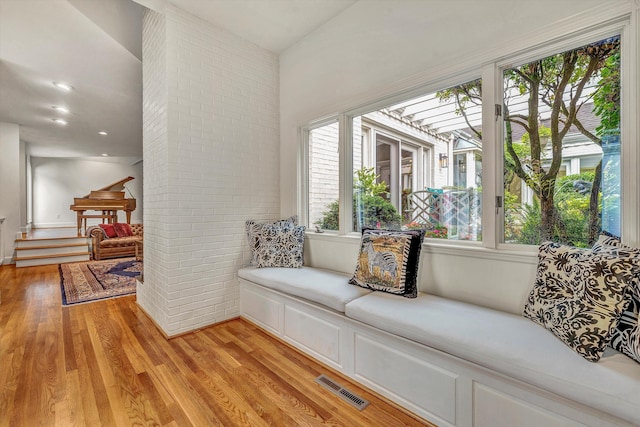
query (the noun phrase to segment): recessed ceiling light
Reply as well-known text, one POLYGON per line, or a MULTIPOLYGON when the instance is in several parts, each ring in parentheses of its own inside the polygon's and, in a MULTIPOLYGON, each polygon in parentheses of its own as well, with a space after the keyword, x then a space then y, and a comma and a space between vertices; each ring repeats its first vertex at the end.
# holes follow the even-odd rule
POLYGON ((52 106, 53 109, 60 112, 65 113, 69 113, 69 110, 67 108, 59 106, 52 106))
POLYGON ((105 131, 100 131, 99 130, 98 134, 105 136, 109 134, 105 131))
POLYGON ((61 82, 53 82, 53 85, 58 88, 66 91, 70 91, 74 88, 68 84, 61 82))
POLYGON ((57 119, 52 119, 52 121, 60 125, 67 125, 67 121, 66 121, 62 119, 56 118, 57 119))
POLYGON ((106 153, 102 153, 101 156, 106 157, 110 156, 106 153))

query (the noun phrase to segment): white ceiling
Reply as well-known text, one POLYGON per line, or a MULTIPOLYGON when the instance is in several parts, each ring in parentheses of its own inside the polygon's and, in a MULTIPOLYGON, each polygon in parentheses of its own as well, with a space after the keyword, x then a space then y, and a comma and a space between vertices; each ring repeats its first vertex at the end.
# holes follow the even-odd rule
POLYGON ((266 49, 276 53, 280 53, 331 19, 356 2, 358 0, 170 0, 174 5, 216 25, 242 37, 266 49))
MULTIPOLYGON (((142 94, 141 23, 144 6, 162 5, 164 0, 21 0, 0 0, 0 122, 19 123, 21 140, 26 142, 32 156, 129 160, 134 163, 142 157, 142 94), (71 92, 62 92, 53 86, 52 81, 64 81, 74 86, 71 92), (54 104, 70 109, 70 114, 57 113, 53 108, 54 104), (67 126, 58 125, 51 120, 58 117, 68 120, 67 126), (108 136, 100 136, 97 131, 108 131, 108 136), (109 154, 109 158, 99 157, 103 153, 109 154)), ((189 12, 275 53, 280 53, 357 1, 353 0, 169 0, 176 6, 189 12)))

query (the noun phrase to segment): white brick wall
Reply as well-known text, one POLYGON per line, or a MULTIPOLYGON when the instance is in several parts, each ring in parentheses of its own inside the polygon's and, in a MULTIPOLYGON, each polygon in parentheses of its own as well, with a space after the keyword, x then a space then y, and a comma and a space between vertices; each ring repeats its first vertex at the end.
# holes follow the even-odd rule
POLYGON ((150 11, 145 15, 143 58, 144 80, 145 238, 145 282, 138 293, 138 302, 170 336, 237 316, 239 312, 239 296, 236 272, 248 259, 248 251, 244 234, 245 219, 276 219, 279 215, 279 108, 278 57, 273 54, 173 7, 168 7, 164 16, 150 11))
POLYGON ((167 143, 167 122, 166 51, 166 28, 164 16, 147 9, 143 22, 143 144, 144 174, 143 183, 145 238, 145 284, 137 288, 137 301, 165 330, 169 320, 163 309, 167 302, 168 274, 170 266, 170 259, 166 252, 167 244, 165 234, 164 214, 168 190, 168 177, 166 172, 168 164, 167 143))

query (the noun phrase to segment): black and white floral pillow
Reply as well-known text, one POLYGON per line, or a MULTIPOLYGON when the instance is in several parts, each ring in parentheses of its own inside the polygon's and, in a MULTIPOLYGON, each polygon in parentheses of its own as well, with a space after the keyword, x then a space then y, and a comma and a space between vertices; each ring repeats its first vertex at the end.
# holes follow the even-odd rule
POLYGON ((284 231, 292 229, 297 225, 297 215, 295 215, 285 219, 273 222, 264 222, 264 223, 251 220, 246 221, 245 225, 245 229, 250 250, 251 250, 251 265, 257 265, 257 250, 259 249, 260 239, 267 226, 269 231, 273 231, 273 227, 276 227, 284 231))
MULTIPOLYGON (((609 346, 634 359, 635 361, 640 362, 640 286, 636 285, 628 291, 627 297, 630 301, 626 309, 623 313, 616 328, 613 332, 609 346)), ((637 265, 640 265, 640 249, 627 246, 622 244, 619 239, 614 236, 601 235, 597 242, 593 246, 592 250, 597 253, 603 253, 626 258, 637 265)))
POLYGON ((617 247, 621 246, 621 241, 619 237, 607 232, 602 232, 597 240, 594 244, 592 248, 593 252, 598 252, 609 247, 617 247))
POLYGON ((596 253, 588 249, 581 249, 550 242, 540 245, 536 280, 525 307, 524 316, 545 327, 588 361, 598 361, 611 339, 612 334, 628 303, 625 293, 630 286, 637 286, 637 266, 627 259, 596 253))
POLYGON ((257 268, 274 267, 301 268, 303 265, 303 253, 305 230, 305 226, 298 226, 284 229, 276 225, 266 225, 263 229, 259 239, 259 244, 256 250, 256 264, 257 268))

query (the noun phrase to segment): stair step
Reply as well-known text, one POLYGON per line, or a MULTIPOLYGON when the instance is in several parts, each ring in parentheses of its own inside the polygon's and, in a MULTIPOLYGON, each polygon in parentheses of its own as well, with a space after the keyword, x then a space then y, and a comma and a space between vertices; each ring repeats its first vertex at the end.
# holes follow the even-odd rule
POLYGON ((34 260, 39 259, 56 258, 67 257, 89 255, 88 250, 83 252, 65 253, 49 255, 39 255, 27 256, 15 257, 16 262, 17 261, 34 260))
POLYGON ((19 251, 30 250, 52 248, 80 247, 87 247, 87 243, 86 242, 84 243, 60 244, 50 245, 30 246, 22 247, 14 248, 19 251))
POLYGON ((59 254, 48 256, 39 256, 17 257, 15 259, 17 268, 22 267, 56 264, 73 262, 88 261, 90 260, 89 252, 85 252, 81 253, 75 253, 59 254))
POLYGON ((36 247, 16 248, 16 256, 22 258, 40 256, 55 256, 73 254, 83 254, 88 252, 88 247, 85 243, 81 245, 71 245, 73 246, 66 245, 44 246, 36 247))
POLYGON ((87 244, 87 237, 59 237, 57 238, 29 239, 16 239, 15 242, 16 248, 24 248, 38 246, 47 246, 66 245, 87 244))
POLYGON ((86 261, 90 260, 89 241, 86 236, 75 236, 75 229, 65 231, 62 235, 59 231, 49 233, 45 232, 38 234, 43 237, 36 237, 30 234, 29 238, 19 238, 15 240, 15 259, 16 267, 22 267, 55 264, 71 262, 86 261))

